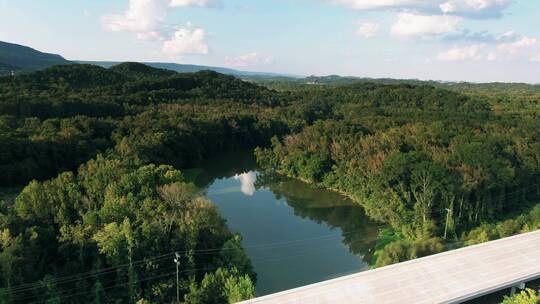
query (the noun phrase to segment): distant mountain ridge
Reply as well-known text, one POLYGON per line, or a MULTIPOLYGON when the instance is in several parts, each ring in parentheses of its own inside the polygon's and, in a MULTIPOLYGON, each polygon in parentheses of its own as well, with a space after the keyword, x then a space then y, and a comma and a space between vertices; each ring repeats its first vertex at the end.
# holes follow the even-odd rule
MULTIPOLYGON (((84 64, 90 64, 108 68, 124 62, 125 61, 97 61, 67 60, 60 55, 41 52, 30 47, 12 43, 0 41, 0 76, 7 75, 12 71, 25 72, 40 70, 56 65, 62 65, 75 63, 84 64)), ((241 77, 245 76, 254 77, 272 77, 283 76, 295 78, 299 76, 279 73, 243 71, 229 68, 198 65, 161 62, 140 62, 151 67, 170 70, 181 73, 192 73, 205 70, 209 70, 224 74, 241 77)))
MULTIPOLYGON (((243 71, 229 68, 209 66, 186 64, 171 63, 161 62, 139 62, 143 64, 154 68, 170 70, 181 73, 192 73, 201 71, 205 70, 209 70, 224 74, 236 76, 265 77, 276 77, 283 76, 293 78, 300 77, 295 75, 266 72, 259 72, 243 71)), ((123 63, 122 61, 75 61, 76 63, 97 65, 102 67, 109 68, 117 65, 123 63)))
POLYGON ((0 41, 0 75, 10 73, 10 71, 31 71, 43 69, 55 65, 68 64, 72 63, 59 55, 41 52, 32 48, 26 46, 0 41))
MULTIPOLYGON (((265 85, 280 83, 289 83, 297 85, 315 85, 338 86, 369 82, 381 84, 424 84, 450 88, 455 90, 479 87, 487 92, 498 91, 504 92, 505 88, 540 91, 540 84, 522 83, 512 83, 496 82, 480 83, 453 81, 444 81, 409 79, 377 78, 333 75, 321 76, 305 76, 282 73, 245 71, 222 67, 161 62, 140 62, 143 64, 153 68, 168 70, 180 73, 192 73, 207 70, 238 77, 245 80, 265 85)), ((0 41, 0 76, 9 75, 11 71, 20 72, 28 72, 40 70, 56 65, 76 64, 89 64, 107 68, 122 64, 125 61, 97 61, 67 60, 60 55, 42 52, 26 46, 0 41)))

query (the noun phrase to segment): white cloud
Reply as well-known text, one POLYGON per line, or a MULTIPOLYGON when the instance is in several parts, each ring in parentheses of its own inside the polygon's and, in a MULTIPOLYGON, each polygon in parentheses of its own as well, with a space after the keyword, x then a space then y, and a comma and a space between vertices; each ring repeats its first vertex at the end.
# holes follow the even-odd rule
POLYGON ((268 64, 272 62, 272 57, 263 55, 255 52, 250 53, 234 57, 227 57, 225 58, 227 66, 238 67, 243 68, 251 66, 258 65, 268 64))
POLYGON ((163 39, 167 30, 165 23, 165 19, 170 8, 177 7, 197 6, 200 7, 216 7, 220 5, 219 0, 129 0, 128 8, 123 14, 109 15, 102 16, 102 23, 106 30, 121 32, 135 32, 140 39, 163 39))
POLYGON ((167 14, 167 10, 168 4, 162 0, 129 0, 129 7, 123 15, 107 15, 102 17, 102 25, 108 30, 113 31, 136 32, 141 38, 146 36, 150 33, 154 33, 149 36, 153 36, 162 30, 164 21, 167 14))
POLYGON ((495 40, 499 42, 503 42, 514 41, 521 38, 521 35, 512 30, 511 30, 497 36, 495 40))
POLYGON ((528 49, 537 45, 538 42, 537 39, 528 37, 522 37, 522 38, 514 42, 504 43, 497 45, 497 49, 500 53, 507 54, 511 54, 511 55, 520 53, 524 50, 528 49))
POLYGON ((136 34, 137 38, 144 40, 154 40, 163 41, 162 49, 163 53, 171 57, 177 57, 189 54, 209 54, 209 48, 205 41, 206 31, 201 28, 194 28, 188 23, 187 27, 174 28, 165 24, 168 11, 173 7, 199 6, 200 7, 215 7, 220 5, 220 0, 129 0, 129 4, 127 9, 123 14, 109 15, 103 16, 101 20, 104 28, 111 31, 120 32, 132 32, 136 34))
POLYGON ((476 44, 465 46, 456 46, 447 51, 438 54, 437 59, 445 61, 468 60, 477 60, 484 59, 488 61, 506 61, 521 60, 540 61, 540 41, 532 37, 523 36, 513 31, 509 31, 501 35, 495 36, 493 40, 486 43, 476 44))
POLYGON ((188 24, 188 28, 181 28, 177 29, 172 37, 163 43, 162 51, 167 55, 173 57, 178 57, 183 55, 196 54, 209 54, 209 48, 205 41, 206 34, 204 29, 200 28, 192 28, 188 24))
POLYGON ((487 60, 489 61, 493 61, 497 60, 497 54, 494 52, 490 52, 487 56, 487 60))
POLYGON ((170 4, 168 4, 172 7, 184 7, 188 6, 199 7, 217 7, 221 5, 221 3, 217 0, 171 0, 170 4))
POLYGON ((502 16, 502 12, 512 3, 512 0, 324 0, 332 4, 342 5, 354 10, 376 10, 380 11, 391 10, 411 11, 423 14, 444 14, 462 16, 472 18, 494 18, 502 16))
POLYGON ((370 38, 376 36, 377 33, 379 28, 379 25, 375 23, 369 22, 364 22, 360 24, 360 26, 356 32, 356 35, 361 36, 366 38, 370 38))
POLYGON ((241 184, 241 192, 249 196, 253 196, 255 192, 255 183, 257 178, 256 174, 252 171, 242 174, 238 174, 233 177, 235 180, 239 180, 241 184))
POLYGON ((540 42, 535 38, 520 35, 516 34, 515 36, 516 38, 512 41, 497 44, 495 52, 497 60, 506 60, 525 59, 533 61, 538 61, 540 58, 540 49, 540 42))
POLYGON ((511 2, 510 0, 449 0, 439 5, 439 7, 443 13, 448 14, 454 14, 467 15, 471 17, 497 17, 501 15, 503 10, 507 8, 511 2))
POLYGON ((444 34, 457 32, 461 17, 442 15, 422 15, 408 12, 406 13, 399 13, 397 22, 392 27, 391 34, 402 37, 417 37, 426 38, 435 37, 444 34))
POLYGON ((480 54, 480 50, 482 49, 482 45, 469 45, 471 46, 458 47, 454 47, 447 51, 446 52, 442 52, 438 54, 437 59, 443 61, 455 61, 474 60, 478 60, 482 58, 480 54))
POLYGON ((347 6, 352 9, 359 10, 379 10, 401 8, 409 8, 417 6, 421 6, 430 5, 434 0, 330 0, 330 3, 347 6))

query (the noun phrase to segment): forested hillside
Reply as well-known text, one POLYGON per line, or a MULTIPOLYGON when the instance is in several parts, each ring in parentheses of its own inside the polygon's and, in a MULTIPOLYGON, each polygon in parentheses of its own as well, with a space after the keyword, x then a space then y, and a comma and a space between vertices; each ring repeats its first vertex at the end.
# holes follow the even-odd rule
POLYGON ((527 99, 527 112, 520 107, 524 101, 514 95, 501 98, 479 94, 465 94, 425 84, 385 84, 363 83, 340 86, 305 87, 276 91, 211 71, 182 74, 128 62, 108 69, 90 65, 64 65, 21 76, 0 78, 0 186, 26 186, 14 201, 3 201, 0 217, 0 268, 0 297, 4 303, 24 303, 43 299, 66 302, 133 302, 143 298, 153 303, 170 302, 175 296, 173 252, 181 253, 181 298, 187 303, 221 303, 251 297, 256 276, 236 234, 231 233, 217 211, 182 174, 182 170, 226 150, 254 148, 260 166, 269 174, 276 172, 308 181, 316 186, 334 189, 354 198, 372 218, 387 225, 373 263, 379 266, 540 227, 540 208, 533 208, 540 197, 540 122, 534 97, 527 99))
POLYGON ((470 244, 537 228, 540 224, 538 209, 534 212, 503 223, 499 226, 481 225, 485 223, 493 223, 528 210, 538 201, 540 193, 540 137, 537 111, 522 111, 516 104, 520 98, 498 100, 480 95, 469 96, 429 86, 404 84, 394 85, 356 84, 351 86, 325 87, 301 92, 309 100, 317 101, 326 111, 325 119, 316 121, 299 132, 282 138, 274 137, 271 148, 257 150, 256 154, 260 165, 268 170, 303 179, 319 186, 338 190, 350 196, 364 206, 366 211, 372 218, 390 225, 393 232, 385 237, 396 242, 381 249, 380 260, 373 262, 379 266, 444 250, 442 240, 446 231, 447 239, 470 244), (481 226, 468 235, 469 229, 481 226))
POLYGON ((29 71, 41 69, 60 64, 67 64, 70 62, 59 55, 40 52, 29 47, 0 41, 0 76, 9 74, 12 71, 29 71))
POLYGON ((303 78, 295 78, 282 76, 268 77, 246 77, 250 80, 263 86, 281 91, 295 91, 318 90, 325 89, 329 87, 340 87, 366 83, 386 85, 397 85, 401 84, 418 85, 427 85, 453 91, 471 96, 480 96, 495 100, 499 102, 516 102, 540 98, 540 84, 516 83, 502 83, 498 82, 488 83, 457 82, 439 81, 426 81, 414 79, 371 78, 349 77, 334 75, 328 76, 311 76, 303 78))
POLYGON ((142 298, 157 303, 170 302, 176 295, 173 260, 175 251, 181 254, 180 293, 185 303, 215 303, 232 302, 253 296, 256 276, 237 236, 230 231, 214 205, 200 195, 198 190, 184 178, 180 168, 194 165, 209 156, 226 150, 267 144, 271 136, 290 132, 287 123, 281 120, 278 108, 269 107, 274 101, 273 92, 222 74, 207 71, 191 74, 180 74, 127 62, 109 69, 85 65, 57 66, 38 72, 20 76, 14 80, 9 77, 0 79, 0 184, 5 187, 27 185, 14 201, 3 201, 0 218, 1 242, 0 266, 2 270, 0 297, 2 303, 27 303, 35 300, 68 303, 134 302, 142 298))
MULTIPOLYGON (((262 78, 277 77, 281 74, 279 74, 268 72, 255 72, 238 70, 230 68, 223 67, 209 66, 186 64, 182 64, 169 62, 143 62, 144 65, 159 69, 163 69, 180 73, 193 73, 207 70, 217 72, 222 74, 231 75, 239 77, 249 77, 262 78)), ((75 61, 76 63, 85 64, 95 65, 100 66, 106 68, 110 68, 117 65, 121 64, 121 62, 105 61, 75 61)))
POLYGON ((169 71, 154 69, 139 64, 127 63, 108 70, 100 67, 84 65, 56 66, 43 71, 17 77, 14 81, 7 77, 0 79, 0 129, 2 133, 0 149, 0 167, 3 173, 0 182, 5 185, 22 184, 35 178, 42 179, 54 176, 61 171, 74 169, 100 152, 105 152, 110 149, 120 150, 146 163, 166 163, 181 167, 192 165, 205 157, 223 149, 263 144, 274 133, 282 134, 287 131, 287 126, 281 120, 276 109, 270 109, 266 106, 277 102, 270 91, 228 76, 208 71, 191 74, 178 74, 169 71))

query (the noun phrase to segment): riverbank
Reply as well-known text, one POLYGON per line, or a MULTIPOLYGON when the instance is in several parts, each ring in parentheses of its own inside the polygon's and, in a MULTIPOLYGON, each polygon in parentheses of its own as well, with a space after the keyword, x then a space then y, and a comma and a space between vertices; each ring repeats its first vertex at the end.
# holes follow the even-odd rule
POLYGON ((195 182, 205 196, 218 206, 220 213, 232 230, 242 235, 242 242, 257 274, 256 289, 258 296, 293 288, 369 269, 371 257, 379 234, 379 226, 368 218, 359 204, 336 192, 323 189, 318 189, 298 179, 294 179, 281 175, 277 176, 258 173, 252 150, 225 154, 207 161, 201 167, 195 182))
MULTIPOLYGON (((468 230, 459 233, 454 232, 453 237, 446 239, 435 237, 428 238, 408 239, 393 228, 389 227, 382 229, 379 233, 370 264, 371 268, 379 267, 445 251, 498 239, 521 233, 540 229, 540 203, 537 204, 530 202, 524 210, 517 211, 514 213, 507 214, 502 218, 496 221, 481 224, 468 230), (383 261, 378 260, 382 256, 383 261)), ((357 203, 364 208, 364 205, 352 194, 330 187, 325 186, 324 184, 312 181, 299 177, 291 176, 283 172, 277 171, 277 173, 291 178, 300 180, 310 185, 315 188, 324 189, 336 192, 344 196, 357 203)))

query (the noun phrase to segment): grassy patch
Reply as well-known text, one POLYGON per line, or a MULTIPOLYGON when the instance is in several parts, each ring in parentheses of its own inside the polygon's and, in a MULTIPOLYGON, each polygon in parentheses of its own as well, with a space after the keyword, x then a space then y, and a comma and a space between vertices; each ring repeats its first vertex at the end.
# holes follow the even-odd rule
POLYGON ((378 239, 377 240, 374 251, 370 264, 371 267, 375 267, 379 253, 384 249, 384 247, 393 242, 404 239, 402 235, 399 233, 390 228, 384 228, 379 231, 378 239))

